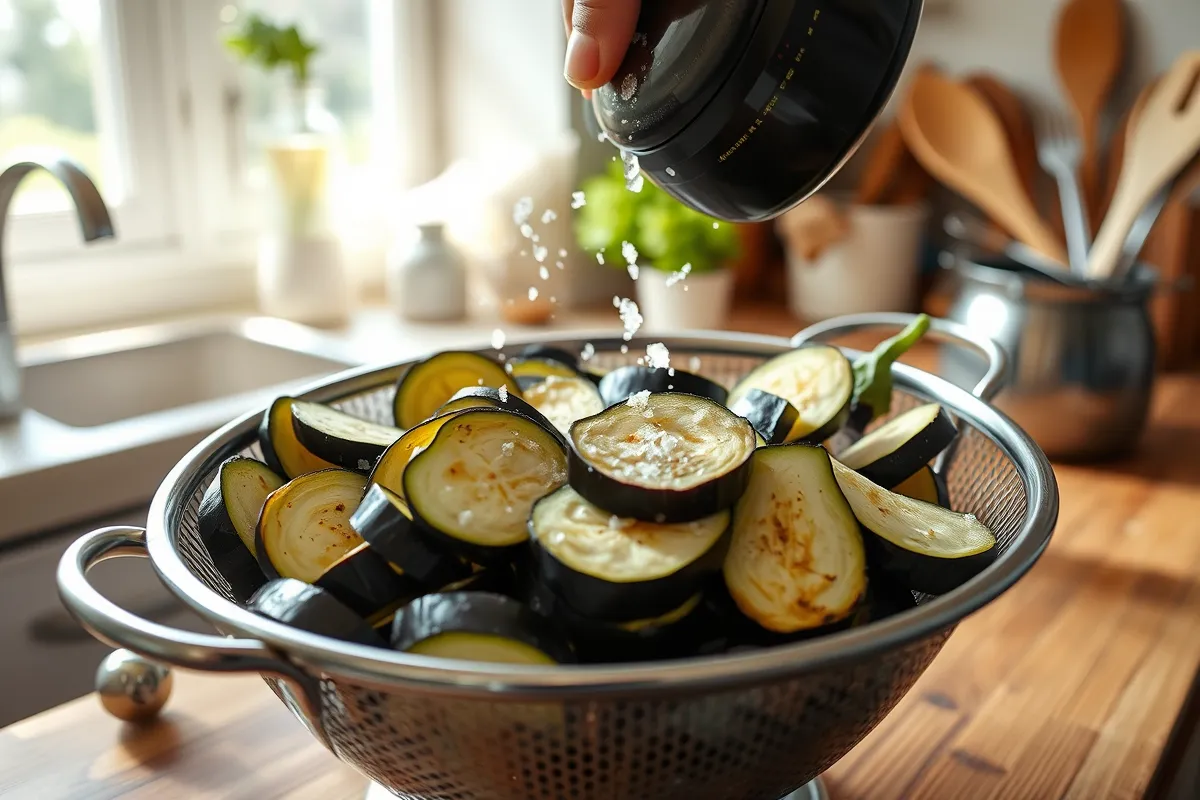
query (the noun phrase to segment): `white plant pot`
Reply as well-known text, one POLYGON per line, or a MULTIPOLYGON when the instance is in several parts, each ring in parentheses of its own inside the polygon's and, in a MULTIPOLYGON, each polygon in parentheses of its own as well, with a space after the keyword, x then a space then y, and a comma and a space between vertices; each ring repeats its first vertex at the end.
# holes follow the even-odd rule
POLYGON ((788 255, 788 299, 790 312, 803 320, 814 322, 846 314, 887 311, 910 311, 915 307, 921 240, 928 212, 923 205, 905 206, 850 206, 847 210, 850 231, 845 239, 830 247, 812 262, 793 254, 788 255))
POLYGON ((636 301, 644 319, 643 330, 658 333, 668 333, 686 330, 718 330, 723 328, 728 316, 734 283, 734 274, 729 268, 701 274, 692 274, 667 286, 671 273, 648 267, 641 267, 636 284, 636 301))

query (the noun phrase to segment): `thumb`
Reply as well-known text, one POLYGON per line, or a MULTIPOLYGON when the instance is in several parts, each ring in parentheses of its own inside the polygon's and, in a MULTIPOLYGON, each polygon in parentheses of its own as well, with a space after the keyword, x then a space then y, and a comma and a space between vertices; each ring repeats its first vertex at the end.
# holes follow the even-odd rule
POLYGON ((640 0, 574 0, 570 18, 571 31, 568 38, 564 68, 565 77, 574 86, 581 89, 595 89, 610 81, 619 67, 634 34, 640 8, 640 0))

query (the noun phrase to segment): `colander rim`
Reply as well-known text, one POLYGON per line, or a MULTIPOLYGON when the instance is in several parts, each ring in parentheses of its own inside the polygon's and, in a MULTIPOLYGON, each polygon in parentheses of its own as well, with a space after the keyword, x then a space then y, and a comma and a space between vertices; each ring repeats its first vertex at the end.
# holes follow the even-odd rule
MULTIPOLYGON (((1039 447, 1005 413, 942 378, 904 364, 894 365, 895 385, 912 394, 940 402, 991 439, 1015 465, 1026 489, 1026 518, 1009 546, 988 569, 950 593, 928 599, 915 608, 870 625, 744 654, 723 654, 628 664, 533 666, 459 663, 449 668, 444 660, 340 641, 309 633, 259 616, 224 598, 192 573, 173 541, 183 512, 205 477, 224 459, 249 443, 267 406, 242 415, 206 437, 171 469, 154 495, 147 520, 146 541, 152 565, 166 587, 222 633, 259 640, 295 666, 335 679, 341 677, 382 687, 404 685, 412 689, 462 696, 481 692, 519 697, 588 693, 609 694, 759 683, 860 661, 934 635, 953 626, 1003 593, 1031 568, 1048 544, 1058 515, 1058 492, 1051 465, 1039 447)), ((653 342, 663 342, 673 352, 765 358, 794 347, 784 337, 720 332, 687 333, 661 337, 639 335, 628 341, 605 332, 527 336, 502 348, 461 348, 487 354, 501 352, 510 357, 529 344, 554 344, 570 351, 590 342, 600 354, 623 346, 638 350, 653 342)), ((291 396, 326 402, 387 385, 411 364, 438 351, 431 350, 421 356, 383 365, 368 365, 339 372, 294 391, 291 396)), ((841 348, 852 359, 859 351, 841 348)))

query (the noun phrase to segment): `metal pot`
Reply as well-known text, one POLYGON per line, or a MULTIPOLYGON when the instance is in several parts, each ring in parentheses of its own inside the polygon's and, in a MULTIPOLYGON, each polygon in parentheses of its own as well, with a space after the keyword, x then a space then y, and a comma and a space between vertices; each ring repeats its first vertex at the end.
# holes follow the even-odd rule
MULTIPOLYGON (((953 297, 947 317, 997 341, 1010 356, 1010 379, 993 403, 1027 431, 1050 458, 1061 460, 1095 460, 1123 455, 1138 442, 1147 421, 1155 371, 1155 339, 1147 304, 1156 288, 1156 274, 1143 266, 1134 280, 1116 289, 1079 282, 1062 285, 1009 262, 986 262, 958 257, 950 268, 953 297)), ((942 372, 950 381, 967 386, 981 369, 961 352, 948 349, 941 354, 942 372)))

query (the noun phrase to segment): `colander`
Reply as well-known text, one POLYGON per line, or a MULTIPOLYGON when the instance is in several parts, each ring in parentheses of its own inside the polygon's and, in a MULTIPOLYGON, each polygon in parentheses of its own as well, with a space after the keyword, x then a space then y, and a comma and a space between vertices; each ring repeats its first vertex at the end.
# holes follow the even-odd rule
MULTIPOLYGON (((221 462, 237 453, 261 458, 255 432, 262 409, 237 419, 200 443, 170 471, 153 499, 146 529, 105 528, 83 536, 65 553, 58 572, 60 594, 69 609, 95 637, 164 664, 200 671, 258 672, 307 729, 329 749, 384 789, 413 800, 556 800, 570 798, 621 800, 773 800, 796 791, 819 797, 814 780, 878 724, 926 669, 961 620, 1003 593, 1028 570, 1048 544, 1058 513, 1057 488, 1047 458, 1023 432, 986 402, 1002 383, 1005 362, 999 347, 953 323, 934 319, 928 338, 970 347, 985 357, 988 370, 973 393, 906 365, 894 366, 893 415, 921 402, 938 401, 955 414, 961 435, 942 466, 954 508, 973 513, 995 531, 1001 555, 985 571, 947 595, 918 598, 918 607, 876 623, 804 642, 748 653, 624 665, 539 667, 446 661, 326 639, 260 617, 237 606, 197 536, 197 505, 221 462), (148 555, 165 586, 214 625, 220 636, 179 631, 137 617, 105 600, 85 579, 88 568, 109 556, 148 555)), ((769 356, 808 340, 867 327, 901 328, 913 318, 902 314, 868 314, 841 318, 807 329, 794 339, 736 334, 704 334, 625 340, 607 335, 536 339, 576 352, 591 342, 594 366, 605 368, 634 362, 651 341, 665 342, 673 365, 730 384, 769 356)), ((408 363, 345 372, 298 395, 382 422, 390 422, 393 387, 408 363)), ((504 348, 507 356, 518 354, 524 342, 504 348)))

